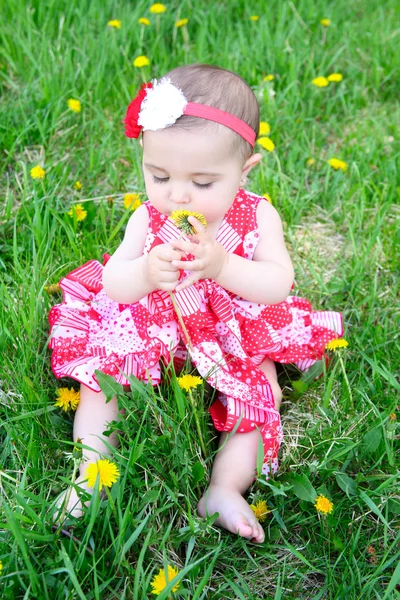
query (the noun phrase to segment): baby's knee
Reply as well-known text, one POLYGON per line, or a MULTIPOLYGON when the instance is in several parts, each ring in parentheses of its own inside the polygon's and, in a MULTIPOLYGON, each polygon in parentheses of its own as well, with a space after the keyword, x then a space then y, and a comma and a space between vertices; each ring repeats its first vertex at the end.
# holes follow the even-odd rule
POLYGON ((274 397, 275 404, 275 408, 278 410, 280 409, 280 405, 282 400, 282 391, 277 381, 273 379, 269 381, 271 382, 270 383, 274 397))

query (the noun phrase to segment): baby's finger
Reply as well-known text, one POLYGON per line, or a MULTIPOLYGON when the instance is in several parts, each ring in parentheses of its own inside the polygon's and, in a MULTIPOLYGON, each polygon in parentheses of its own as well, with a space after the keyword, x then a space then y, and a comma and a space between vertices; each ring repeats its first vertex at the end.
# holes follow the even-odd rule
POLYGON ((179 250, 187 254, 195 254, 195 253, 197 249, 198 251, 199 245, 188 241, 180 240, 174 240, 170 242, 174 249, 179 250))
POLYGON ((188 220, 193 226, 195 230, 196 234, 200 235, 200 236, 206 232, 206 227, 197 218, 193 216, 188 216, 188 220))
POLYGON ((175 289, 176 292, 182 291, 182 290, 187 288, 195 283, 199 280, 199 277, 194 274, 192 274, 186 278, 181 282, 179 284, 175 289))
POLYGON ((187 271, 199 271, 203 269, 204 269, 204 262, 201 260, 183 261, 179 261, 175 260, 171 263, 174 268, 175 268, 179 270, 180 269, 187 271))

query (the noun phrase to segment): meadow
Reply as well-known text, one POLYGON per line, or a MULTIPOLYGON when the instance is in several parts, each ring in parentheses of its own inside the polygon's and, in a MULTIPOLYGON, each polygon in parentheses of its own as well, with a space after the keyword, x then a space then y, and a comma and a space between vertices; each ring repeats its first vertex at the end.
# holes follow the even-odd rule
POLYGON ((399 6, 397 0, 354 0, 322 1, 167 0, 164 13, 150 13, 151 2, 122 0, 10 0, 3 4, 0 28, 0 323, 0 599, 136 600, 153 597, 151 583, 161 568, 174 567, 179 575, 158 594, 158 599, 385 600, 400 598, 399 391, 399 128, 399 6), (279 377, 283 388, 282 419, 285 433, 278 474, 267 481, 260 475, 248 495, 249 504, 266 501, 269 511, 263 523, 267 541, 258 547, 197 517, 196 505, 209 478, 218 440, 207 411, 211 394, 202 386, 194 392, 195 407, 174 380, 155 389, 133 380, 131 393, 116 388, 120 405, 127 410, 120 428, 120 445, 111 456, 122 474, 103 500, 98 496, 75 527, 53 527, 50 505, 71 480, 73 472, 72 413, 55 407, 58 387, 78 387, 69 380, 56 380, 50 368, 47 311, 62 298, 55 284, 79 264, 117 249, 133 207, 145 197, 140 165, 140 145, 124 137, 122 119, 140 84, 183 63, 212 63, 238 72, 250 83, 259 101, 264 130, 263 161, 251 174, 247 189, 269 197, 281 215, 296 274, 295 293, 309 299, 315 308, 342 311, 348 347, 331 353, 331 365, 318 379, 285 367, 279 377), (324 495, 334 506, 328 515, 316 511, 315 496, 324 495), (195 420, 201 423, 206 448, 201 447, 195 420))

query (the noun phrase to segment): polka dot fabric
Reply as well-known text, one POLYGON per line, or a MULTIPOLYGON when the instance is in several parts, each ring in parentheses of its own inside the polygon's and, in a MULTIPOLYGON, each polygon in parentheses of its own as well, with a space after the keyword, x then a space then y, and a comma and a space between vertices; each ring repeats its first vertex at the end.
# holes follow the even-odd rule
MULTIPOLYGON (((282 438, 281 418, 275 407, 273 393, 267 377, 257 366, 266 358, 283 363, 293 363, 304 370, 323 357, 325 345, 330 341, 343 335, 342 317, 338 312, 314 311, 306 299, 292 295, 279 304, 268 306, 249 302, 225 290, 211 280, 202 280, 174 295, 193 346, 189 348, 167 292, 156 291, 133 304, 119 304, 109 299, 102 287, 103 265, 93 260, 67 275, 60 283, 63 293, 63 302, 50 310, 52 367, 56 377, 70 377, 97 391, 101 390, 94 374, 97 369, 114 377, 122 384, 129 384, 127 376, 132 375, 145 381, 149 378, 155 386, 161 380, 160 362, 168 363, 172 355, 177 366, 183 365, 187 352, 199 372, 220 394, 210 410, 215 427, 220 431, 231 431, 235 426, 240 434, 258 428, 262 435, 265 459, 263 470, 266 476, 278 469, 277 455, 282 438)), ((252 261, 259 238, 256 217, 257 206, 264 198, 240 189, 215 238, 229 251, 252 261)), ((147 254, 155 246, 184 236, 171 220, 146 202, 149 218, 149 226, 143 252, 147 254)))

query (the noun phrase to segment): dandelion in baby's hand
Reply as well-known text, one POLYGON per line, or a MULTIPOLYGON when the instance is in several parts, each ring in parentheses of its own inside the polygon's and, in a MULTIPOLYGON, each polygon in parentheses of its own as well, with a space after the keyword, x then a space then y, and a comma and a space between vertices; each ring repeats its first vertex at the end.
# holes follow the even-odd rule
MULTIPOLYGON (((160 569, 157 575, 156 574, 151 582, 152 589, 152 593, 158 596, 167 587, 168 583, 174 579, 179 573, 178 569, 169 565, 168 565, 167 569, 167 573, 165 573, 164 569, 160 569)), ((180 584, 179 582, 172 587, 172 592, 176 592, 178 589, 180 584)))
POLYGON ((343 75, 339 73, 331 73, 327 78, 328 81, 331 82, 339 82, 343 80, 343 75))
POLYGON ((333 511, 334 506, 333 504, 329 499, 322 495, 319 495, 316 499, 314 505, 317 511, 325 515, 327 514, 331 514, 333 511))
POLYGON ((82 204, 76 204, 68 211, 68 215, 73 218, 74 216, 78 222, 84 220, 87 216, 87 211, 83 208, 82 204))
POLYGON ((134 193, 129 193, 124 195, 123 203, 125 208, 125 209, 129 209, 133 211, 137 209, 140 205, 141 207, 141 202, 138 194, 134 193))
POLYGON ((267 136, 270 132, 270 128, 271 130, 269 123, 265 122, 266 121, 262 121, 260 122, 259 131, 259 135, 262 136, 267 136))
POLYGON ((266 515, 271 512, 268 508, 267 505, 266 501, 262 500, 259 500, 255 505, 251 504, 250 507, 255 515, 259 522, 264 522, 266 518, 266 515))
POLYGON ((135 58, 132 65, 138 68, 142 68, 146 66, 149 66, 150 62, 148 58, 146 56, 142 55, 135 58))
POLYGON ((259 20, 259 16, 257 15, 254 15, 250 16, 250 21, 251 21, 255 22, 259 20))
POLYGON ((327 78, 322 76, 320 77, 315 78, 312 80, 312 84, 318 87, 327 87, 329 84, 329 82, 327 78))
POLYGON ((108 26, 115 28, 121 29, 121 21, 117 19, 113 19, 115 20, 111 20, 108 22, 108 26))
POLYGON ((344 172, 346 171, 348 167, 347 163, 339 159, 335 158, 332 158, 327 161, 330 166, 336 170, 341 170, 344 172))
POLYGON ((207 226, 207 222, 203 214, 186 210, 177 210, 172 212, 170 216, 171 219, 180 230, 187 235, 194 234, 196 233, 195 227, 189 222, 188 218, 191 216, 195 217, 205 228, 207 226))
POLYGON ((79 100, 70 98, 67 102, 69 109, 76 113, 79 113, 81 110, 81 103, 79 100))
POLYGON ((179 28, 188 24, 188 18, 184 18, 179 20, 175 23, 175 27, 178 28, 179 28))
POLYGON ((339 338, 341 339, 334 339, 327 343, 325 347, 326 349, 331 351, 336 352, 336 350, 340 350, 345 348, 349 345, 347 341, 343 338, 339 338))
POLYGON ((30 170, 30 174, 33 180, 34 179, 43 179, 45 176, 46 171, 39 165, 37 165, 30 170))
POLYGON ((58 388, 57 391, 58 398, 54 405, 60 408, 66 412, 70 409, 72 410, 76 410, 78 405, 80 401, 80 391, 75 391, 72 387, 71 389, 65 388, 58 388))
POLYGON ((165 13, 167 9, 165 5, 161 3, 154 3, 150 8, 150 13, 157 14, 165 13))
POLYGON ((263 81, 268 82, 272 81, 274 80, 274 76, 273 74, 270 74, 266 75, 263 79, 263 81))
POLYGON ((275 146, 275 145, 270 138, 266 137, 261 137, 257 139, 257 143, 263 148, 268 151, 271 152, 274 150, 275 146))
POLYGON ((58 293, 61 291, 61 287, 60 287, 59 283, 55 283, 57 284, 49 284, 48 286, 44 286, 44 290, 50 295, 58 293))
POLYGON ((75 190, 80 191, 82 189, 82 185, 80 181, 76 181, 73 187, 74 187, 75 190))
POLYGON ((149 19, 145 17, 142 17, 138 19, 138 23, 142 25, 149 26, 151 23, 149 19))
POLYGON ((120 473, 116 464, 107 459, 103 459, 94 463, 90 463, 85 472, 85 477, 87 478, 89 487, 94 487, 98 476, 99 478, 99 486, 100 490, 104 487, 110 487, 118 480, 120 473))
POLYGON ((185 390, 188 391, 197 387, 202 384, 203 381, 201 377, 195 376, 188 374, 182 376, 177 378, 177 381, 180 387, 185 390))

